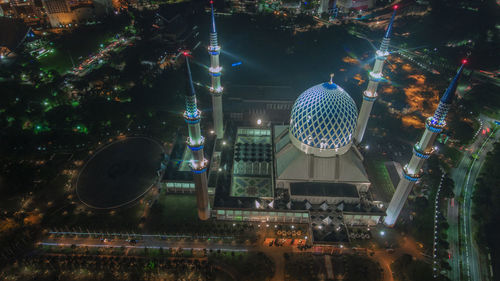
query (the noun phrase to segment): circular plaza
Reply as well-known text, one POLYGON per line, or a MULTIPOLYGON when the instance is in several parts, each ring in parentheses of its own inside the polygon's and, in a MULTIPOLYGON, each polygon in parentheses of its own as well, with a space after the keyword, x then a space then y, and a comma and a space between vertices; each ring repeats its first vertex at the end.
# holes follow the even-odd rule
POLYGON ((165 154, 165 151, 161 144, 152 139, 144 137, 129 137, 122 140, 116 141, 105 146, 100 149, 85 163, 78 176, 76 184, 76 191, 77 195, 82 202, 89 207, 99 209, 111 209, 120 207, 131 203, 142 197, 158 180, 160 174, 161 164, 165 154))

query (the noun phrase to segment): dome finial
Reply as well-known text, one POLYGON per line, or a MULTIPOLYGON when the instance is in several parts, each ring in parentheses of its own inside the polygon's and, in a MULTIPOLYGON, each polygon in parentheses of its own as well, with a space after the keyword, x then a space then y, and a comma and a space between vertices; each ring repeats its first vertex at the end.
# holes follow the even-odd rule
POLYGON ((333 78, 335 74, 333 73, 330 74, 330 79, 329 84, 333 84, 333 78))

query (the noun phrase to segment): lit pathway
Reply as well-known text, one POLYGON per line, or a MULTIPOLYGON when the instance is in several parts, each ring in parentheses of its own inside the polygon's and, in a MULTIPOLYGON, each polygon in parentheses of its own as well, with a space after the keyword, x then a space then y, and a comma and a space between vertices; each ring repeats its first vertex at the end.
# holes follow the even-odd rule
POLYGON ((191 241, 176 241, 162 240, 155 237, 145 237, 133 244, 129 243, 124 240, 117 239, 109 242, 105 242, 97 238, 85 238, 78 237, 74 238, 47 238, 37 244, 49 246, 61 246, 70 247, 73 245, 80 247, 111 248, 117 248, 121 247, 128 248, 146 248, 157 249, 161 248, 165 249, 174 248, 180 248, 188 250, 201 250, 205 249, 209 250, 234 251, 247 251, 252 248, 246 246, 219 242, 215 243, 191 241))
MULTIPOLYGON (((491 144, 493 140, 498 139, 499 136, 498 131, 496 135, 491 134, 486 137, 481 135, 468 147, 471 151, 465 153, 458 166, 452 173, 452 177, 455 183, 455 199, 449 201, 447 214, 448 222, 450 226, 448 240, 450 244, 451 258, 450 264, 452 268, 448 276, 452 280, 478 281, 483 280, 488 280, 488 273, 489 268, 487 264, 481 265, 479 254, 476 247, 474 238, 472 234, 472 221, 470 218, 472 214, 472 197, 476 180, 479 175, 487 153, 491 148, 491 144), (475 153, 479 153, 477 159, 472 159, 470 152, 475 153), (458 199, 463 195, 464 201, 460 206, 458 199), (460 262, 462 260, 462 269, 460 262)), ((489 120, 482 116, 481 118, 485 123, 489 120)))
MULTIPOLYGON (((78 247, 109 248, 142 249, 144 248, 157 249, 161 248, 166 249, 203 250, 243 252, 252 251, 260 251, 267 255, 275 264, 275 274, 271 280, 276 281, 280 281, 285 279, 285 253, 312 253, 316 247, 302 251, 298 250, 297 247, 284 246, 278 247, 272 246, 270 247, 261 241, 256 244, 259 246, 238 244, 227 242, 231 239, 226 239, 227 243, 214 237, 211 239, 201 239, 193 241, 188 241, 181 236, 170 236, 164 235, 163 240, 161 235, 131 235, 123 234, 122 238, 116 239, 106 242, 102 241, 100 238, 90 237, 86 234, 80 233, 80 236, 72 237, 47 237, 37 244, 41 245, 67 247, 77 246, 78 247), (133 244, 125 240, 128 236, 133 237, 137 237, 137 242, 133 244)), ((383 270, 384 281, 394 281, 390 266, 395 259, 404 254, 409 254, 419 259, 425 259, 413 240, 409 238, 405 238, 399 243, 400 247, 396 248, 394 254, 387 253, 385 249, 380 249, 374 250, 374 256, 366 256, 379 263, 383 270)), ((344 248, 342 253, 351 254, 359 253, 355 250, 344 248)), ((111 237, 109 234, 102 233, 100 236, 111 237)), ((74 234, 74 232, 66 232, 66 234, 74 234)))

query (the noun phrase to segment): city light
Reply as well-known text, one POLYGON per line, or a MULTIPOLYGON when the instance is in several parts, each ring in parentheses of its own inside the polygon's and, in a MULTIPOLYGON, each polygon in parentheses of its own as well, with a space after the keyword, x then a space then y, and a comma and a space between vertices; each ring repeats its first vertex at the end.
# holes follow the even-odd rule
POLYGON ((222 68, 223 67, 217 66, 219 67, 211 67, 209 68, 209 72, 213 73, 217 73, 221 72, 222 68))
MULTIPOLYGON (((362 268, 367 275, 389 279, 414 274, 472 280, 489 272, 485 259, 475 255, 470 219, 490 216, 472 216, 475 182, 497 175, 479 171, 489 151, 491 144, 499 139, 493 117, 485 117, 484 107, 499 112, 492 95, 480 106, 469 101, 452 106, 455 98, 477 99, 478 84, 498 82, 498 72, 483 63, 494 61, 487 22, 481 17, 470 17, 471 9, 465 3, 459 20, 474 24, 454 26, 453 13, 443 8, 432 26, 419 24, 436 11, 405 0, 401 16, 398 3, 344 3, 357 1, 301 1, 261 1, 258 13, 272 15, 272 21, 253 16, 250 24, 239 24, 242 12, 252 14, 256 6, 236 2, 218 6, 217 15, 224 21, 217 35, 214 0, 199 6, 195 23, 191 20, 192 6, 175 6, 176 14, 169 14, 162 1, 115 1, 110 13, 68 23, 65 15, 78 13, 72 5, 24 9, 21 18, 13 6, 2 5, 7 16, 20 21, 25 36, 12 51, 0 45, 0 65, 13 68, 13 73, 2 70, 6 103, 0 108, 9 138, 5 143, 10 159, 3 159, 3 177, 10 182, 26 181, 26 190, 7 199, 17 203, 0 217, 0 228, 15 229, 29 224, 44 230, 35 237, 0 236, 0 244, 15 245, 17 240, 40 247, 25 259, 11 259, 5 279, 14 280, 18 274, 31 280, 43 279, 42 275, 88 279, 109 275, 122 279, 133 279, 138 271, 155 279, 173 275, 178 279, 210 279, 217 259, 221 260, 217 270, 228 270, 231 275, 260 280, 291 278, 304 281, 318 274, 314 263, 321 261, 320 275, 326 279, 351 278, 362 268), (448 51, 459 53, 474 46, 485 51, 473 60, 475 71, 465 71, 469 55, 450 61, 448 51), (152 151, 135 144, 128 151, 118 147, 127 142, 138 141, 142 135, 151 137, 152 151), (440 35, 419 43, 410 34, 430 32, 433 26, 440 35), (435 27, 451 25, 466 36, 459 39, 435 27), (95 168, 98 176, 87 176, 87 162, 105 160, 95 168), (94 197, 111 209, 87 206, 87 197, 94 197), (447 74, 459 64, 460 70, 446 89, 447 74), (112 19, 130 5, 133 14, 112 19), (53 16, 49 9, 68 10, 63 17, 53 16), (439 157, 424 165, 432 153, 442 148, 439 157), (328 67, 342 74, 327 80, 328 67), (456 122, 445 123, 448 111, 452 112, 456 122), (117 149, 108 155, 99 152, 110 146, 117 149), (467 73, 467 81, 457 82, 462 70, 467 73), (219 43, 241 43, 221 50, 219 43), (307 89, 305 84, 313 81, 322 82, 307 89), (92 32, 80 31, 80 26, 90 26, 92 32), (364 255, 362 260, 350 259, 351 255, 364 255), (415 139, 416 133, 425 131, 423 138, 415 139), (293 102, 297 89, 304 92, 293 102), (392 30, 399 40, 391 43, 392 30), (91 192, 82 190, 86 180, 91 192), (407 165, 401 162, 412 153, 407 165), (460 124, 468 123, 462 134, 460 124), (40 11, 44 18, 32 17, 40 11), (415 264, 423 272, 414 272, 415 264)), ((484 10, 482 2, 471 7, 484 10)), ((33 1, 16 0, 32 6, 33 1)))

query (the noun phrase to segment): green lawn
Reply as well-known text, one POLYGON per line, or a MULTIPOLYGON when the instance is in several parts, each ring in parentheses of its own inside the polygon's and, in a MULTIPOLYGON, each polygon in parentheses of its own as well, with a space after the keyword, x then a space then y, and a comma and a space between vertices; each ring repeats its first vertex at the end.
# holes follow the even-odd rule
POLYGON ((366 161, 368 174, 372 183, 375 187, 375 189, 372 188, 372 190, 377 198, 377 199, 388 202, 391 198, 396 188, 393 185, 388 172, 385 166, 383 159, 379 158, 367 158, 366 161))
POLYGON ((157 203, 152 206, 150 216, 148 222, 149 225, 152 230, 166 232, 177 232, 187 224, 194 223, 198 221, 197 213, 196 198, 194 194, 168 194, 162 193, 159 198, 157 203))

